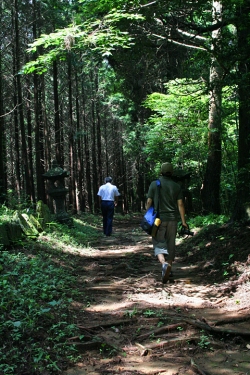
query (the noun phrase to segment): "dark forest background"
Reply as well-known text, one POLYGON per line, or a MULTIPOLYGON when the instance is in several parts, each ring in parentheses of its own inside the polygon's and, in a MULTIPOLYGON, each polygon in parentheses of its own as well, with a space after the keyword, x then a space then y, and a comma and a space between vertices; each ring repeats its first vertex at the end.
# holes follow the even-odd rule
POLYGON ((0 71, 0 202, 11 207, 18 202, 36 202, 40 199, 53 208, 47 192, 47 181, 42 177, 55 163, 70 174, 65 182, 68 189, 67 208, 71 213, 96 212, 98 208, 97 192, 105 176, 111 175, 121 194, 119 208, 121 212, 138 211, 145 208, 146 195, 150 181, 158 176, 160 164, 170 160, 175 166, 175 177, 183 184, 189 213, 211 213, 228 215, 234 220, 248 220, 250 201, 250 77, 249 73, 250 53, 250 1, 243 0, 233 1, 126 1, 12 0, 2 1, 0 11, 1 28, 0 71))

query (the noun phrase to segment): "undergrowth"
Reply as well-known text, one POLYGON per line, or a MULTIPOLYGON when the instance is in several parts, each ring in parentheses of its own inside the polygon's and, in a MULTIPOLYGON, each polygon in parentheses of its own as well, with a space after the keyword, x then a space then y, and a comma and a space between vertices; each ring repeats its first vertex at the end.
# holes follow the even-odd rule
POLYGON ((76 288, 77 278, 71 265, 73 255, 69 257, 61 250, 67 246, 76 251, 79 247, 88 249, 89 244, 98 237, 97 225, 101 218, 90 215, 85 218, 74 218, 74 225, 70 228, 55 222, 50 223, 46 231, 42 233, 36 241, 25 239, 7 249, 0 248, 0 286, 1 290, 0 311, 0 374, 7 375, 20 374, 56 374, 64 370, 78 359, 78 352, 68 339, 77 335, 81 336, 71 306, 73 299, 84 299, 83 292, 76 288))
POLYGON ((191 227, 195 228, 195 227, 199 228, 210 225, 221 225, 228 222, 229 218, 228 216, 224 215, 223 215, 210 214, 205 216, 203 215, 197 215, 188 219, 188 223, 189 223, 191 227))

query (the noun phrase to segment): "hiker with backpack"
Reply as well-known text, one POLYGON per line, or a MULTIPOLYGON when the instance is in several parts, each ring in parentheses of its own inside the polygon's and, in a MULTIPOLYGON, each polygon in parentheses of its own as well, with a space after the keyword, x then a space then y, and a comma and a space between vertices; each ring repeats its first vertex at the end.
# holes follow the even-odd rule
POLYGON ((182 224, 184 227, 188 228, 185 218, 185 209, 183 201, 182 190, 180 185, 173 181, 171 177, 173 173, 173 167, 171 163, 166 162, 161 165, 160 188, 157 187, 156 181, 151 182, 149 187, 146 208, 147 211, 153 204, 156 208, 158 204, 158 194, 159 196, 159 216, 161 223, 159 228, 155 237, 152 237, 154 252, 162 266, 162 282, 166 283, 169 278, 171 271, 173 262, 175 258, 175 244, 177 232, 177 224, 180 216, 182 224))

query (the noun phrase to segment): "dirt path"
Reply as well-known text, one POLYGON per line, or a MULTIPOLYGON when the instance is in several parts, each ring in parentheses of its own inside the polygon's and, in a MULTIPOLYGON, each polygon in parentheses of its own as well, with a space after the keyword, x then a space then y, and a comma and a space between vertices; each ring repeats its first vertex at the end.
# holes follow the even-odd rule
MULTIPOLYGON (((74 313, 77 317, 77 323, 82 332, 82 337, 75 337, 70 340, 77 344, 81 353, 81 358, 77 366, 63 373, 69 375, 104 375, 109 374, 134 375, 138 374, 189 375, 195 374, 216 375, 242 375, 250 374, 250 353, 249 294, 250 288, 246 285, 245 303, 241 295, 240 307, 237 301, 237 290, 229 295, 225 293, 226 284, 215 284, 204 275, 195 264, 186 264, 179 255, 173 267, 174 279, 163 286, 161 282, 161 267, 153 255, 150 238, 141 231, 137 221, 131 221, 121 225, 115 222, 115 233, 111 238, 102 237, 86 254, 86 250, 80 255, 78 267, 79 283, 83 289, 83 301, 73 304, 74 313)), ((182 242, 181 247, 186 246, 182 242)))

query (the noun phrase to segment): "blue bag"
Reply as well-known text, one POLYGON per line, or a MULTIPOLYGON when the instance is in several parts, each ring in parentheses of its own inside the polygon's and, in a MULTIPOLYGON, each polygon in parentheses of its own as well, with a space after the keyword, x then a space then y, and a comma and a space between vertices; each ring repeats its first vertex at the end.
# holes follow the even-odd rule
MULTIPOLYGON (((159 198, 158 196, 158 201, 157 210, 155 210, 154 206, 151 206, 146 212, 140 224, 141 227, 146 233, 150 235, 152 231, 155 219, 158 217, 159 205, 159 198)), ((160 181, 160 180, 156 180, 156 182, 158 189, 158 193, 159 195, 160 181)))
POLYGON ((150 235, 151 234, 155 219, 156 219, 157 215, 157 210, 156 212, 153 206, 151 206, 146 212, 142 220, 140 225, 143 230, 148 234, 150 235))

